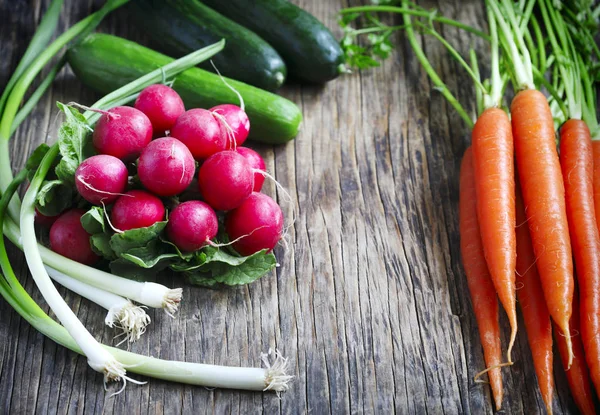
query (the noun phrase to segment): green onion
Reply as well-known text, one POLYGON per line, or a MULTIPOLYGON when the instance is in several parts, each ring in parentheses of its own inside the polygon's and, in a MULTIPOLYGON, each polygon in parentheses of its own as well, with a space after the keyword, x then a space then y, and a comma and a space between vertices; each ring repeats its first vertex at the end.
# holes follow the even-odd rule
POLYGON ((60 16, 60 11, 64 0, 53 0, 49 6, 47 11, 41 21, 39 26, 23 56, 17 67, 10 78, 0 98, 0 115, 3 111, 8 97, 14 86, 19 78, 31 63, 44 49, 55 30, 60 16))
MULTIPOLYGON (((27 90, 37 75, 50 60, 67 44, 94 29, 105 15, 116 8, 127 2, 127 0, 109 0, 99 11, 78 22, 42 51, 37 50, 44 46, 36 46, 35 51, 39 53, 23 71, 16 81, 6 100, 0 120, 0 191, 4 191, 12 179, 12 172, 10 163, 8 142, 19 106, 27 90)), ((13 198, 9 206, 9 214, 15 221, 19 216, 19 204, 17 198, 13 198)), ((52 12, 56 12, 53 7, 52 12)))

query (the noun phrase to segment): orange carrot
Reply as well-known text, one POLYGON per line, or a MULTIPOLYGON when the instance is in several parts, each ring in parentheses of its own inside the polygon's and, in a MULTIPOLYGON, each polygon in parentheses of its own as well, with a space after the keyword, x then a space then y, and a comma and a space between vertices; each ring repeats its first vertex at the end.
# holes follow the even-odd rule
POLYGON ((499 108, 489 108, 482 112, 474 126, 472 133, 472 145, 477 201, 477 213, 486 260, 496 292, 507 314, 511 328, 511 335, 506 358, 511 362, 511 351, 517 334, 517 324, 515 282, 516 250, 515 227, 515 210, 514 147, 510 121, 507 114, 499 108))
POLYGON ((580 309, 581 333, 586 359, 596 391, 600 394, 600 238, 595 215, 593 181, 593 157, 590 130, 584 121, 572 119, 564 123, 560 130, 560 159, 565 186, 567 214, 576 267, 576 273, 580 297, 580 309))
MULTIPOLYGON (((579 335, 580 323, 579 313, 574 312, 570 320, 570 329, 573 334, 572 341, 573 360, 569 370, 567 370, 568 364, 568 354, 567 343, 564 336, 558 334, 556 338, 563 366, 565 368, 567 379, 572 396, 581 413, 585 415, 592 415, 596 413, 594 405, 593 395, 589 371, 585 361, 584 350, 581 335, 579 335)), ((574 294, 573 303, 574 310, 578 310, 578 300, 577 289, 574 294)))
POLYGON ((473 163, 473 154, 471 148, 467 148, 461 164, 460 175, 459 220, 461 252, 463 263, 481 341, 487 368, 491 368, 488 373, 496 409, 500 410, 503 396, 503 388, 500 367, 502 354, 501 349, 498 305, 496 293, 486 264, 477 216, 475 181, 473 163))
MULTIPOLYGON (((592 141, 593 157, 593 178, 594 196, 595 214, 596 220, 598 225, 600 225, 600 141, 592 141)), ((599 230, 600 233, 600 227, 599 230)))
POLYGON ((552 414, 552 403, 554 387, 553 375, 552 326, 550 316, 545 301, 536 265, 536 260, 528 228, 526 222, 526 215, 518 184, 516 190, 516 214, 517 226, 516 230, 517 248, 517 262, 516 269, 517 293, 518 299, 523 316, 529 344, 532 354, 534 366, 541 394, 545 404, 548 414, 552 414))
POLYGON ((518 93, 513 100, 511 105, 512 125, 519 176, 528 224, 545 299, 550 314, 566 338, 568 349, 571 350, 570 341, 569 321, 571 317, 574 280, 571 247, 566 213, 564 184, 556 148, 552 113, 545 96, 537 90, 527 89, 518 93))

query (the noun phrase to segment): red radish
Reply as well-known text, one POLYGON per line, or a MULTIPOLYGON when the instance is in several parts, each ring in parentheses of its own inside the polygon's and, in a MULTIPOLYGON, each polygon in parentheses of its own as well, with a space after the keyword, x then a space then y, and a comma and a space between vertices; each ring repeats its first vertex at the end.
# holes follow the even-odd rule
MULTIPOLYGON (((221 123, 221 129, 225 137, 229 139, 229 133, 232 134, 235 141, 235 146, 241 146, 246 140, 248 136, 250 128, 250 123, 246 112, 238 106, 231 104, 223 104, 211 108, 210 111, 221 123)), ((233 143, 228 139, 228 148, 230 149, 234 148, 233 143)))
POLYGON ((135 102, 134 107, 144 113, 149 119, 155 133, 159 133, 161 137, 164 136, 164 131, 169 130, 174 126, 177 118, 185 112, 184 104, 180 96, 171 88, 162 84, 155 84, 147 87, 141 92, 135 102))
POLYGON ((177 139, 169 137, 162 137, 153 141, 145 147, 138 161, 138 175, 143 186, 152 192, 160 196, 173 196, 185 190, 193 179, 195 171, 195 164, 193 156, 185 145, 177 139))
POLYGON ((52 216, 48 216, 44 215, 38 211, 37 207, 35 210, 34 220, 36 224, 46 228, 50 228, 58 218, 61 215, 52 216))
POLYGON ((262 157, 255 151, 247 147, 239 147, 235 150, 243 156, 250 164, 251 168, 255 170, 254 174, 254 183, 253 192, 259 192, 262 188, 265 178, 266 177, 256 170, 266 171, 266 166, 264 161, 262 157))
POLYGON ((114 156, 124 161, 131 161, 138 157, 144 147, 151 141, 153 131, 151 122, 144 113, 132 107, 119 106, 109 110, 107 114, 102 115, 95 127, 93 135, 93 144, 96 150, 100 153, 114 156))
POLYGON ((165 209, 161 200, 157 197, 143 190, 133 190, 128 192, 117 200, 114 205, 111 212, 111 220, 112 224, 115 228, 123 231, 133 229, 148 227, 162 220, 165 215, 165 209))
POLYGON ((249 163, 242 155, 234 151, 223 151, 213 155, 204 162, 200 168, 198 180, 200 190, 205 201, 212 207, 217 210, 230 210, 240 206, 243 201, 251 194, 254 184, 254 173, 249 163))
POLYGON ((272 250, 281 238, 284 224, 282 211, 278 204, 271 198, 265 194, 254 192, 237 208, 227 214, 225 221, 226 231, 233 243, 233 247, 241 254, 247 256, 264 249, 272 250))
POLYGON ((192 109, 182 114, 177 120, 170 132, 170 136, 178 139, 186 145, 196 160, 206 159, 212 155, 227 148, 227 136, 223 134, 220 124, 214 116, 208 110, 196 108, 198 109, 192 109))
POLYGON ((207 204, 201 201, 197 201, 193 200, 182 203, 175 208, 170 214, 166 229, 169 240, 175 244, 180 250, 188 252, 195 251, 201 248, 217 235, 218 229, 218 222, 217 217, 213 209, 207 204))
POLYGON ((76 187, 79 193, 84 199, 93 204, 98 205, 102 203, 108 204, 114 202, 125 190, 128 180, 128 173, 127 168, 121 160, 111 155, 96 155, 84 160, 78 167, 75 173, 75 181, 76 187))
POLYGON ((83 227, 80 220, 85 211, 81 209, 71 209, 63 214, 55 221, 50 230, 49 236, 50 240, 50 246, 53 251, 70 259, 84 264, 91 265, 98 261, 99 258, 93 251, 90 244, 90 236, 83 227))

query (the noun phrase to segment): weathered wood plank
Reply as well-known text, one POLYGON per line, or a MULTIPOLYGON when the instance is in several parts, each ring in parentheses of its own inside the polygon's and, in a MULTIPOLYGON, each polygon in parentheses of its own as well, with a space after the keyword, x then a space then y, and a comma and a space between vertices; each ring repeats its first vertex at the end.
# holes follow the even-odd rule
MULTIPOLYGON (((270 275, 249 286, 230 290, 208 290, 186 286, 181 310, 173 320, 160 311, 148 310, 153 322, 145 336, 132 347, 133 351, 161 358, 231 365, 261 365, 260 354, 271 348, 280 350, 289 358, 295 379, 292 389, 280 400, 273 394, 208 389, 154 380, 143 386, 130 386, 122 395, 111 397, 116 387, 103 391, 101 378, 87 366, 85 359, 54 344, 30 327, 4 301, 0 301, 0 413, 159 413, 281 413, 290 414, 385 413, 418 414, 493 413, 488 386, 473 382, 473 375, 485 366, 460 261, 457 209, 459 160, 469 141, 469 132, 462 121, 433 88, 401 33, 393 37, 398 50, 380 68, 347 76, 321 87, 289 85, 280 92, 301 106, 305 119, 301 134, 292 144, 276 147, 256 145, 276 179, 291 193, 294 205, 270 182, 265 183, 265 193, 277 196, 287 219, 296 219, 287 230, 287 245, 275 249, 281 265, 270 275)), ((76 101, 90 105, 98 96, 81 85, 66 68, 12 141, 11 152, 15 170, 22 166, 31 150, 41 142, 55 139, 55 101, 76 101)), ((0 1, 0 86, 5 84, 50 0, 21 2, 0 1)), ((516 364, 505 372, 505 413, 538 413, 543 411, 525 335, 522 329, 513 354, 516 364)), ((430 38, 421 41, 436 68, 463 104, 475 102, 468 80, 439 44, 430 38)), ((110 344, 115 331, 103 326, 103 310, 61 289, 70 305, 95 337, 110 344)), ((420 5, 440 8, 444 14, 480 27, 485 21, 482 1, 454 2, 427 0, 420 5)), ((296 0, 341 36, 336 24, 338 8, 366 2, 361 0, 296 0)), ((129 24, 128 13, 122 10, 109 17, 99 29, 144 43, 146 37, 129 24)), ((101 0, 66 2, 59 26, 61 31, 99 7, 101 0)), ((576 413, 560 364, 556 358, 557 390, 554 413, 576 413)), ((484 44, 452 27, 437 28, 464 53, 473 44, 485 53, 484 44)), ((18 274, 35 300, 47 309, 28 274, 22 255, 10 246, 18 274)), ((167 286, 180 286, 184 281, 164 279, 167 286)), ((507 323, 503 318, 504 341, 506 345, 507 323)))

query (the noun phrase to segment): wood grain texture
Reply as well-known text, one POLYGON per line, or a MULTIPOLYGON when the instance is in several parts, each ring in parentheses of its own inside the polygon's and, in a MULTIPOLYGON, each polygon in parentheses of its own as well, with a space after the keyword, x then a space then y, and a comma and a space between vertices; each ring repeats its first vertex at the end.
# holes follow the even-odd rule
MULTIPOLYGON (((275 249, 281 266, 270 275, 244 288, 216 291, 186 286, 181 310, 174 319, 151 309, 152 326, 131 350, 156 357, 228 365, 260 365, 260 353, 277 347, 290 359, 295 377, 291 390, 280 399, 273 394, 208 389, 148 379, 148 385, 128 387, 125 393, 113 398, 103 390, 101 377, 88 368, 85 359, 45 339, 0 300, 0 413, 139 414, 215 413, 356 414, 479 414, 492 412, 488 386, 473 383, 473 375, 485 366, 460 261, 458 226, 458 170, 460 158, 470 138, 465 125, 432 87, 401 33, 393 37, 398 50, 378 69, 346 76, 322 87, 290 85, 280 92, 300 106, 306 118, 299 138, 284 147, 255 146, 266 159, 268 169, 295 198, 297 205, 282 204, 285 216, 296 220, 289 230, 288 247, 275 249)), ((18 132, 10 145, 14 170, 22 166, 31 150, 41 142, 54 140, 56 101, 75 101, 89 105, 98 97, 81 85, 68 69, 64 69, 52 88, 18 132)), ((26 46, 49 0, 0 1, 0 85, 4 85, 26 46)), ((542 413, 543 403, 539 394, 524 330, 520 330, 513 356, 517 364, 503 371, 505 388, 504 413, 542 413)), ((468 79, 435 41, 427 38, 422 43, 436 68, 462 102, 475 102, 468 79)), ((109 344, 115 332, 103 325, 103 310, 62 289, 77 315, 98 339, 109 344)), ((427 0, 419 3, 477 27, 485 21, 482 1, 455 2, 427 0)), ((336 11, 345 6, 361 4, 354 0, 296 0, 339 35, 336 11)), ((99 7, 100 1, 66 1, 59 27, 61 31, 99 7)), ((116 12, 101 25, 100 30, 144 42, 123 11, 116 12)), ((557 357, 555 414, 576 413, 557 357)), ((40 304, 44 304, 33 284, 21 254, 11 246, 10 253, 25 287, 40 304)), ((474 41, 471 37, 446 26, 439 30, 464 52, 474 41)), ((276 187, 267 181, 264 192, 276 196, 276 187)), ((162 280, 168 287, 184 284, 178 280, 162 280)), ((507 323, 503 321, 504 341, 506 345, 507 323)))

